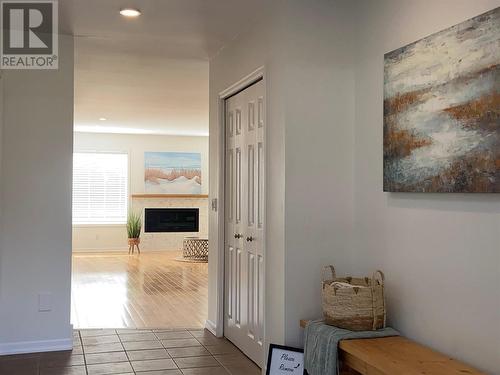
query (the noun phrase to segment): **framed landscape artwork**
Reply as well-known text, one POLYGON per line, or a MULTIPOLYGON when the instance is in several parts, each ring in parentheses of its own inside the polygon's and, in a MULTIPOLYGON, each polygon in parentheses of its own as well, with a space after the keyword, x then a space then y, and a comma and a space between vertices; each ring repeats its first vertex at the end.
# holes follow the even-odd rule
POLYGON ((500 187, 500 7, 486 13, 388 53, 384 57, 384 192, 432 192, 499 193, 500 187))
POLYGON ((145 182, 145 192, 151 194, 201 194, 201 153, 167 152, 145 152, 145 174, 144 178, 145 182))

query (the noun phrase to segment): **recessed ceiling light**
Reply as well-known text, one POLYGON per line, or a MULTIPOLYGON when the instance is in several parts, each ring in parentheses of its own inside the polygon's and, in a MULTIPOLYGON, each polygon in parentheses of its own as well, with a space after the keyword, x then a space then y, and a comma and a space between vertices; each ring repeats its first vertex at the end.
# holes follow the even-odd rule
POLYGON ((101 117, 100 116, 99 121, 106 121, 107 119, 108 118, 101 117))
POLYGON ((120 14, 123 16, 127 17, 131 17, 131 18, 140 16, 141 15, 141 11, 137 9, 131 8, 125 8, 120 10, 120 14))

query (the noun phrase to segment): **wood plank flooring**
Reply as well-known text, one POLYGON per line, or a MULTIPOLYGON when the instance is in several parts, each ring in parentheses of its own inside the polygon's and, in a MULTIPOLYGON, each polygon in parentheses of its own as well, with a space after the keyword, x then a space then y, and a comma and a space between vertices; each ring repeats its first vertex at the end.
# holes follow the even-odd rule
POLYGON ((207 263, 189 263, 176 261, 175 257, 179 256, 181 252, 144 252, 139 255, 131 255, 120 253, 105 254, 85 253, 74 253, 73 258, 72 291, 72 322, 75 329, 88 328, 203 328, 207 317, 208 267, 207 263))

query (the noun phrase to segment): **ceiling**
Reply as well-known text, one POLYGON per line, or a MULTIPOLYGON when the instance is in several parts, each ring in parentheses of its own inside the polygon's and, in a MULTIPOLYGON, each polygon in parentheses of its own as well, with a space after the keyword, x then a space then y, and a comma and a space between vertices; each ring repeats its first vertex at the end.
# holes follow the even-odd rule
POLYGON ((61 32, 75 35, 75 131, 145 134, 208 135, 208 60, 242 31, 250 26, 257 16, 258 3, 266 0, 126 0, 59 0, 60 10, 59 21, 61 32), (142 11, 142 15, 134 20, 121 17, 119 10, 124 7, 136 7, 142 11), (106 117, 106 121, 98 120, 106 117))

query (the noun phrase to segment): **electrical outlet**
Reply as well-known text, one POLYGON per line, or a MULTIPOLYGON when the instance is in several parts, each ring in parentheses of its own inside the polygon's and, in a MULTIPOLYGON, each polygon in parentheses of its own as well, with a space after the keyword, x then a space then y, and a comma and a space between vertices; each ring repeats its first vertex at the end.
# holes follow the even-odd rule
POLYGON ((39 304, 38 311, 41 312, 48 312, 52 310, 52 294, 47 292, 43 292, 38 294, 38 306, 39 304))

